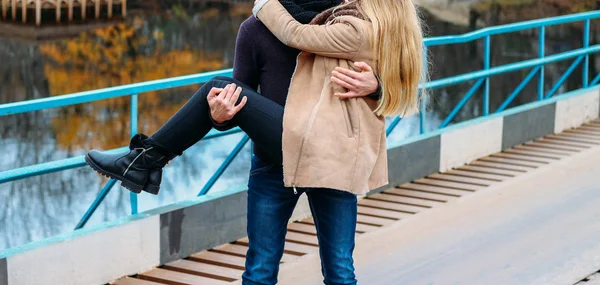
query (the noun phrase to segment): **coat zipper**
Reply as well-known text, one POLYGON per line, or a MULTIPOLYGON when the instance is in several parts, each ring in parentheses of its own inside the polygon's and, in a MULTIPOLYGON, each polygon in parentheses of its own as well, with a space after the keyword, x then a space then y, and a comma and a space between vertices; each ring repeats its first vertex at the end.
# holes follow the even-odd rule
MULTIPOLYGON (((298 158, 294 175, 292 181, 292 185, 294 192, 294 194, 297 194, 296 184, 295 184, 299 167, 299 164, 301 159, 305 141, 308 133, 310 131, 315 119, 318 108, 322 102, 323 96, 322 94, 321 94, 318 101, 311 112, 307 126, 305 131, 302 137, 298 158)), ((327 77, 324 79, 327 80, 327 77)), ((324 84, 325 86, 325 81, 324 84)))
MULTIPOLYGON (((321 94, 318 101, 313 108, 311 112, 311 115, 305 131, 302 137, 298 158, 297 162, 296 167, 292 181, 292 185, 295 196, 298 194, 295 182, 296 182, 299 165, 301 159, 305 141, 307 135, 310 131, 315 119, 318 108, 322 102, 323 98, 323 94, 321 94)), ((295 75, 299 60, 300 56, 303 52, 301 52, 296 59, 296 65, 292 79, 295 75)), ((327 71, 326 61, 323 61, 323 67, 324 71, 327 71)), ((326 75, 323 81, 323 86, 325 86, 328 78, 326 75)))

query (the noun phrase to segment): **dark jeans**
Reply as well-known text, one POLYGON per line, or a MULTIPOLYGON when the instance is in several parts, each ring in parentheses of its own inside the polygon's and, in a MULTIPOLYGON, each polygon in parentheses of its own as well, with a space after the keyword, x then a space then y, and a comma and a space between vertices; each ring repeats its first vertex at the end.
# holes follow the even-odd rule
MULTIPOLYGON (((215 125, 211 119, 207 98, 208 93, 212 87, 222 88, 233 82, 243 88, 240 99, 244 96, 248 97, 247 103, 230 122, 230 126, 237 125, 249 136, 260 149, 266 151, 269 157, 253 157, 249 183, 248 216, 249 249, 247 254, 246 267, 243 277, 245 285, 256 284, 275 284, 284 247, 287 224, 299 197, 291 188, 284 187, 282 161, 282 137, 283 107, 257 93, 240 82, 224 77, 217 77, 201 87, 176 114, 171 117, 147 142, 171 154, 180 154, 205 136, 215 125)), ((307 193, 318 234, 323 276, 327 285, 348 284, 356 284, 352 257, 357 213, 357 197, 351 193, 328 189, 299 189, 299 194, 307 193)))
MULTIPOLYGON (((257 284, 266 285, 276 284, 280 261, 283 254, 287 225, 300 195, 295 195, 293 189, 284 187, 283 180, 283 170, 281 166, 263 161, 258 156, 253 156, 249 182, 248 203, 248 225, 249 247, 246 259, 246 270, 243 274, 243 285, 253 285, 257 284)), ((298 192, 307 194, 312 214, 316 225, 324 284, 330 285, 347 284, 356 284, 352 255, 354 250, 357 213, 357 197, 351 193, 329 189, 308 189, 298 188, 298 192)))
POLYGON ((243 89, 238 101, 247 96, 247 103, 234 117, 229 123, 240 127, 252 140, 257 146, 266 151, 270 161, 278 164, 282 164, 282 138, 283 106, 257 93, 252 89, 240 82, 228 77, 215 77, 200 88, 177 113, 172 116, 159 130, 148 139, 147 143, 158 146, 169 154, 181 155, 185 150, 199 141, 215 126, 210 116, 210 109, 208 103, 207 96, 212 87, 222 88, 231 83, 235 83, 243 89))

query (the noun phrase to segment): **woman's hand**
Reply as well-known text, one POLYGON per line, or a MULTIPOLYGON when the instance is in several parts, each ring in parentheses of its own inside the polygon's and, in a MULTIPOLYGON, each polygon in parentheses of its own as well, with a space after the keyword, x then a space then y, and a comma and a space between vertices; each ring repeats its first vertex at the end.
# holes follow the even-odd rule
POLYGON ((235 105, 242 91, 241 87, 236 87, 236 85, 232 83, 223 88, 212 88, 207 96, 208 102, 211 112, 210 114, 215 122, 220 124, 231 119, 243 108, 247 101, 247 96, 243 97, 238 105, 235 105))
POLYGON ((349 91, 345 93, 335 93, 334 95, 343 99, 368 96, 376 92, 379 86, 379 82, 372 69, 366 62, 355 62, 354 65, 362 70, 358 72, 349 69, 338 67, 332 72, 331 80, 342 87, 346 88, 349 91))

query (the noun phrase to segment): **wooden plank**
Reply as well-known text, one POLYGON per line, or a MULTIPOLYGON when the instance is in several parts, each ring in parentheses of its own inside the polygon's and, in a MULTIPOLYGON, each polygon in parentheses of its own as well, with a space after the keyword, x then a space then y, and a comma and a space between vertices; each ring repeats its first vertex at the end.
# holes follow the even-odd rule
POLYGON ((593 146, 600 145, 600 141, 596 141, 588 139, 582 138, 576 138, 565 136, 557 135, 553 135, 555 136, 547 136, 546 139, 561 141, 571 143, 575 143, 585 145, 589 145, 593 146))
POLYGON ((571 130, 567 130, 563 131, 564 133, 581 134, 587 135, 595 137, 600 137, 600 134, 599 134, 595 132, 586 131, 586 130, 573 129, 571 130))
POLYGON ((542 165, 541 164, 522 161, 517 161, 513 159, 504 158, 498 157, 493 157, 489 156, 491 157, 486 157, 478 159, 477 161, 490 162, 490 163, 503 164, 513 167, 513 166, 517 166, 525 168, 529 170, 536 168, 537 168, 542 165))
POLYGON ((359 205, 358 208, 358 213, 362 215, 364 215, 382 218, 394 220, 399 220, 408 217, 413 215, 396 211, 392 211, 388 210, 366 207, 359 205))
POLYGON ((318 247, 302 244, 289 241, 286 241, 284 247, 284 252, 289 254, 296 255, 303 255, 317 251, 318 247))
POLYGON ((490 174, 502 176, 509 178, 514 177, 522 173, 524 173, 523 172, 511 170, 488 167, 473 165, 466 165, 455 170, 465 171, 468 172, 477 173, 490 174))
MULTIPOLYGON (((317 251, 317 247, 300 244, 287 241, 285 242, 284 251, 285 253, 297 256, 301 256, 306 254, 309 253, 317 251)), ((248 246, 248 238, 246 237, 235 242, 241 244, 248 246)))
POLYGON ((509 170, 524 173, 531 170, 533 168, 510 164, 500 163, 492 161, 477 160, 477 161, 472 162, 471 165, 498 169, 509 170))
POLYGON ((125 277, 115 281, 110 283, 110 284, 115 285, 164 285, 164 283, 159 283, 140 279, 129 277, 125 277))
POLYGON ((358 216, 357 214, 357 223, 360 224, 370 225, 379 227, 386 226, 394 222, 394 220, 369 216, 359 214, 358 216))
POLYGON ((210 264, 222 266, 225 266, 236 269, 243 270, 245 269, 245 258, 216 252, 208 251, 204 251, 199 253, 193 254, 188 257, 189 260, 207 263, 210 264))
POLYGON ((288 231, 285 240, 287 241, 294 242, 302 244, 314 246, 318 246, 318 240, 316 236, 315 235, 305 234, 293 232, 288 231))
POLYGON ((369 198, 365 199, 361 199, 358 203, 358 205, 375 208, 396 211, 409 214, 415 214, 421 212, 427 208, 405 205, 397 203, 384 201, 376 200, 369 198))
POLYGON ((574 153, 573 152, 557 150, 555 149, 546 148, 538 147, 530 145, 521 145, 513 148, 512 150, 521 150, 530 152, 534 153, 538 153, 542 155, 565 156, 569 156, 574 153))
POLYGON ((559 160, 563 157, 569 155, 567 154, 561 156, 554 154, 543 153, 529 150, 525 149, 508 149, 504 151, 505 153, 521 155, 525 157, 538 158, 555 160, 559 160))
POLYGON ((582 130, 593 132, 600 134, 600 129, 596 127, 585 125, 583 125, 575 129, 582 130))
POLYGON ((390 189, 383 192, 389 195, 394 195, 402 197, 408 197, 413 198, 430 201, 440 203, 444 203, 455 198, 450 196, 444 195, 425 192, 418 191, 406 189, 390 189))
POLYGON ((212 251, 230 254, 245 258, 248 248, 247 246, 238 244, 226 244, 213 248, 212 251))
POLYGON ((427 178, 445 181, 455 182, 474 185, 479 186, 486 187, 494 183, 493 182, 493 181, 483 179, 468 177, 452 175, 447 174, 443 173, 438 173, 436 174, 432 174, 427 177, 427 178))
MULTIPOLYGON (((226 244, 212 249, 212 252, 213 251, 221 253, 229 254, 245 258, 247 253, 248 247, 247 245, 239 244, 226 244)), ((282 257, 281 262, 290 262, 297 259, 297 256, 292 255, 285 253, 284 253, 282 257)))
POLYGON ((388 194, 385 190, 384 192, 370 196, 369 195, 369 199, 373 199, 378 200, 390 202, 397 203, 425 208, 430 208, 434 206, 439 204, 440 202, 425 199, 396 195, 388 194))
POLYGON ((211 264, 186 260, 178 260, 164 265, 164 269, 166 269, 194 275, 231 282, 240 279, 244 271, 242 270, 226 267, 213 265, 211 264))
POLYGON ((600 130, 600 124, 595 122, 591 122, 581 125, 583 126, 596 129, 599 130, 600 130))
MULTIPOLYGON (((379 218, 357 215, 357 222, 356 231, 359 233, 363 233, 371 231, 379 228, 380 226, 389 224, 391 220, 386 219, 378 219, 384 222, 380 223, 377 221, 369 220, 370 219, 377 219, 379 218), (365 219, 370 221, 365 223, 365 219), (363 223, 360 222, 362 221, 363 223)), ((314 224, 314 220, 311 216, 311 218, 306 219, 301 222, 302 223, 315 227, 314 224)))
POLYGON ((315 226, 303 223, 292 223, 288 225, 288 231, 293 231, 308 234, 316 235, 317 233, 315 226))
POLYGON ((356 231, 359 233, 363 233, 370 232, 376 230, 380 228, 379 226, 368 225, 359 223, 357 223, 356 227, 356 231))
POLYGON ((570 143, 553 140, 549 140, 545 138, 542 138, 535 141, 536 142, 546 144, 554 145, 564 147, 568 147, 581 150, 590 148, 590 146, 571 142, 568 142, 570 143))
POLYGON ((137 278, 155 282, 164 283, 171 285, 194 285, 198 284, 209 285, 220 285, 229 284, 230 282, 203 277, 179 272, 158 268, 139 274, 137 278))
POLYGON ((501 158, 516 162, 517 163, 524 163, 531 164, 536 166, 540 166, 546 164, 548 164, 555 161, 555 159, 534 158, 519 154, 503 153, 498 153, 490 156, 490 157, 501 158))
POLYGON ((415 181, 415 183, 417 183, 436 186, 444 188, 473 192, 481 189, 485 187, 461 183, 460 183, 445 181, 436 180, 432 179, 423 178, 415 181))
POLYGON ((509 178, 507 176, 487 173, 482 173, 467 171, 462 170, 458 169, 454 169, 456 170, 451 170, 444 173, 445 174, 459 176, 465 177, 474 178, 486 181, 497 182, 501 182, 509 178))
POLYGON ((596 136, 584 134, 574 133, 567 133, 563 132, 563 133, 556 134, 564 137, 581 138, 588 139, 593 141, 597 141, 600 140, 600 136, 596 136))
POLYGON ((576 148, 572 148, 563 146, 554 145, 542 143, 533 142, 530 142, 523 145, 525 146, 548 149, 562 151, 574 153, 580 152, 581 150, 576 148))
POLYGON ((454 197, 460 197, 469 193, 469 191, 464 191, 446 188, 441 187, 432 185, 417 184, 413 183, 407 183, 398 187, 402 189, 407 189, 411 190, 424 192, 428 193, 439 194, 454 197))

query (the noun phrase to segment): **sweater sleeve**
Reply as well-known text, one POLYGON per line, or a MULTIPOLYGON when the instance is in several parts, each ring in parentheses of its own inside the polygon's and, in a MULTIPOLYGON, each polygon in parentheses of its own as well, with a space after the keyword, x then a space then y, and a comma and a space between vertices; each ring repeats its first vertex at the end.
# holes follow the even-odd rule
MULTIPOLYGON (((259 0, 253 10, 254 15, 283 43, 293 48, 327 57, 348 59, 352 60, 364 44, 365 40, 364 32, 357 27, 347 22, 339 22, 327 25, 311 25, 301 24, 293 18, 277 0, 259 0)), ((341 16, 340 18, 354 18, 350 16, 341 16)))
MULTIPOLYGON (((239 29, 236 41, 234 63, 233 78, 245 84, 249 87, 257 91, 259 84, 259 68, 254 39, 252 35, 249 31, 244 21, 239 29)), ((220 131, 225 131, 237 126, 228 120, 222 123, 218 123, 209 115, 214 128, 220 131)))
POLYGON ((239 29, 236 41, 234 63, 233 78, 240 81, 253 89, 257 91, 260 80, 260 73, 257 55, 256 51, 257 51, 252 33, 249 31, 244 22, 239 29))

